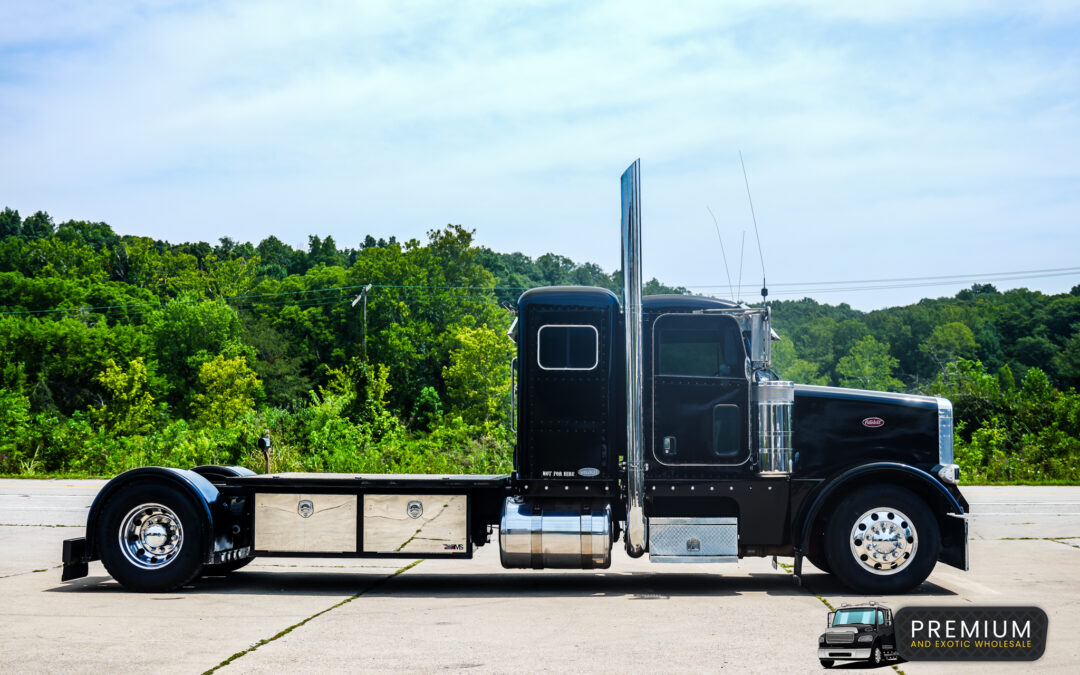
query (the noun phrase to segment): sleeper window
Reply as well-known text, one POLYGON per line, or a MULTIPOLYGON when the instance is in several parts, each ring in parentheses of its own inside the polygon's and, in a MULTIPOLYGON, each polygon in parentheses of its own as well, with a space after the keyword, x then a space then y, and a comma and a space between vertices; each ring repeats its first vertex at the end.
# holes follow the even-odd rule
POLYGON ((598 331, 593 325, 544 325, 538 330, 538 364, 542 370, 592 370, 597 366, 599 353, 598 346, 598 331))

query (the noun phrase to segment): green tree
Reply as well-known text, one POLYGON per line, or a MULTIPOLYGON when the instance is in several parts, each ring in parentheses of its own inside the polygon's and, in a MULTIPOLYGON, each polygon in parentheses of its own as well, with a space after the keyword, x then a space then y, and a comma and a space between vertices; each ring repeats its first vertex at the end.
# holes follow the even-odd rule
POLYGON ((21 393, 4 388, 0 388, 0 472, 13 473, 20 470, 19 463, 21 459, 20 446, 31 424, 30 405, 29 399, 21 393))
POLYGON ((510 381, 509 363, 513 353, 513 343, 500 331, 493 330, 484 324, 476 328, 461 327, 453 333, 456 346, 450 353, 450 364, 442 370, 451 407, 460 412, 466 423, 478 424, 487 429, 491 429, 506 416, 510 381))
POLYGON ((52 219, 45 211, 37 211, 31 216, 27 218, 23 221, 21 235, 28 240, 36 240, 46 238, 52 236, 54 232, 54 224, 52 219))
POLYGON ((209 427, 226 427, 234 423, 242 415, 253 410, 257 399, 262 397, 262 383, 248 365, 245 355, 231 358, 219 354, 201 365, 198 372, 198 390, 193 399, 192 410, 197 420, 209 427))
POLYGON ((22 228, 22 220, 17 210, 13 210, 6 206, 0 214, 0 239, 12 236, 17 236, 21 234, 22 228))
POLYGON ((108 431, 121 435, 145 434, 152 429, 155 419, 155 410, 154 399, 148 388, 147 365, 142 357, 137 357, 130 362, 129 367, 125 370, 112 359, 108 360, 106 367, 96 378, 107 392, 107 401, 101 406, 92 410, 92 419, 108 431))
POLYGON ((1080 388, 1080 329, 1077 329, 1065 343, 1061 351, 1054 358, 1053 365, 1061 383, 1065 386, 1080 388))
POLYGON ((837 368, 841 386, 883 391, 901 391, 903 387, 902 382, 893 376, 898 361, 889 354, 889 344, 878 342, 873 336, 868 336, 855 343, 850 352, 839 360, 837 368))
POLYGON ((952 362, 959 358, 973 358, 978 348, 973 332, 967 325, 959 322, 950 322, 934 328, 927 339, 920 346, 920 351, 933 361, 939 370, 944 368, 945 364, 952 362))
POLYGON ((427 386, 422 389, 414 406, 411 417, 416 428, 428 432, 442 417, 442 403, 437 391, 434 387, 427 386))
POLYGON ((119 238, 108 224, 103 222, 93 222, 69 220, 59 225, 56 231, 56 237, 62 241, 78 243, 99 251, 118 242, 119 238))
POLYGON ((200 301, 196 296, 184 295, 174 300, 148 317, 147 325, 155 354, 159 363, 159 372, 168 382, 170 404, 180 411, 190 405, 191 393, 195 390, 202 364, 221 354, 254 356, 252 349, 241 344, 242 328, 236 311, 222 301, 200 301))
POLYGON ((817 366, 809 361, 798 358, 794 344, 790 338, 784 337, 778 342, 772 344, 772 367, 782 378, 796 383, 822 385, 828 384, 828 378, 818 373, 817 366))
POLYGON ((1004 411, 1006 404, 1006 397, 1002 385, 1003 379, 1008 386, 1005 391, 1012 388, 1012 375, 1005 367, 998 377, 987 373, 982 363, 962 358, 945 365, 933 383, 928 386, 926 393, 947 398, 953 403, 955 418, 965 423, 967 433, 986 424, 993 418, 1004 411))
POLYGON ((244 321, 244 343, 253 346, 258 354, 253 366, 264 386, 267 401, 270 405, 284 407, 303 401, 312 387, 314 381, 310 375, 311 360, 306 354, 296 353, 295 345, 276 329, 270 318, 256 318, 246 315, 244 321))

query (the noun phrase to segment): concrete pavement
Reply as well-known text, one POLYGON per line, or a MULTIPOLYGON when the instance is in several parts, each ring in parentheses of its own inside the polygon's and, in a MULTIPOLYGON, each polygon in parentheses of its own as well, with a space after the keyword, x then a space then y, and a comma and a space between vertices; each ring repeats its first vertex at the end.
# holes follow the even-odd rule
MULTIPOLYGON (((0 659, 4 672, 154 671, 196 673, 220 667, 221 672, 473 671, 484 672, 583 671, 651 671, 818 672, 816 637, 825 627, 827 605, 862 600, 810 566, 801 589, 784 570, 773 571, 765 559, 746 559, 735 565, 656 565, 616 552, 611 569, 600 572, 505 570, 499 565, 497 541, 479 549, 474 560, 408 561, 260 559, 227 579, 204 579, 174 594, 126 594, 95 562, 88 578, 65 584, 59 583, 60 541, 81 534, 87 508, 102 481, 2 481, 0 485, 0 659)), ((1045 657, 1031 666, 1040 671, 1073 671, 1080 654, 1080 583, 1074 575, 1080 560, 1080 487, 965 487, 975 515, 971 522, 972 572, 964 573, 942 564, 915 594, 880 599, 893 608, 916 604, 1037 604, 1050 615, 1050 640, 1045 657)), ((966 670, 1015 672, 1015 665, 903 663, 898 668, 911 674, 966 670)))

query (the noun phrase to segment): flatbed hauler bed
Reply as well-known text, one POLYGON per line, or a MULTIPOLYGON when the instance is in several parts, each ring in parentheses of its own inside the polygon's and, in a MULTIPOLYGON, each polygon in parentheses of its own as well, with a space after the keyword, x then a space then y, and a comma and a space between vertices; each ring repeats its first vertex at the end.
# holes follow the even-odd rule
POLYGON ((792 384, 779 378, 770 366, 770 310, 711 298, 669 295, 641 297, 637 162, 623 176, 623 299, 606 289, 581 287, 537 288, 520 295, 509 337, 517 344, 512 369, 517 440, 512 475, 372 475, 291 473, 260 475, 239 467, 139 468, 120 475, 104 487, 90 509, 85 537, 64 542, 64 580, 86 576, 88 562, 98 559, 125 588, 150 591, 172 590, 197 576, 226 574, 260 555, 322 557, 468 558, 497 532, 501 563, 507 568, 608 568, 614 543, 622 538, 628 555, 660 563, 734 562, 745 556, 793 556, 796 579, 805 557, 860 593, 901 593, 922 583, 938 561, 967 569, 966 502, 957 487, 951 403, 941 398, 792 384))

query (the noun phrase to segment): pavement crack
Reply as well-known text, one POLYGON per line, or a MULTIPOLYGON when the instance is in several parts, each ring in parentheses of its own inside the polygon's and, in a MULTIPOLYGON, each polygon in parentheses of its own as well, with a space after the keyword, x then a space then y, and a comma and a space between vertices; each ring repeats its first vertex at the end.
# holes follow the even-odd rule
POLYGON ((31 574, 37 573, 46 572, 50 569, 57 569, 64 566, 61 564, 54 566, 50 568, 43 568, 35 569, 27 571, 17 572, 1 576, 0 575, 0 579, 4 579, 31 574))
POLYGON ((1080 549, 1080 545, 1071 543, 1069 540, 1076 539, 1080 539, 1080 537, 1071 536, 1059 537, 1026 537, 1006 537, 998 538, 997 541, 1047 541, 1065 545, 1071 547, 1080 549))
POLYGON ((261 640, 250 647, 234 654, 212 668, 204 672, 203 675, 209 675, 216 671, 265 645, 277 640, 313 620, 351 602, 356 599, 419 564, 423 560, 417 560, 397 570, 389 575, 376 580, 353 595, 331 606, 301 620, 286 628, 269 638, 261 640))
POLYGON ((82 525, 51 524, 16 523, 0 523, 0 527, 24 527, 47 528, 70 528, 85 527, 82 525))

